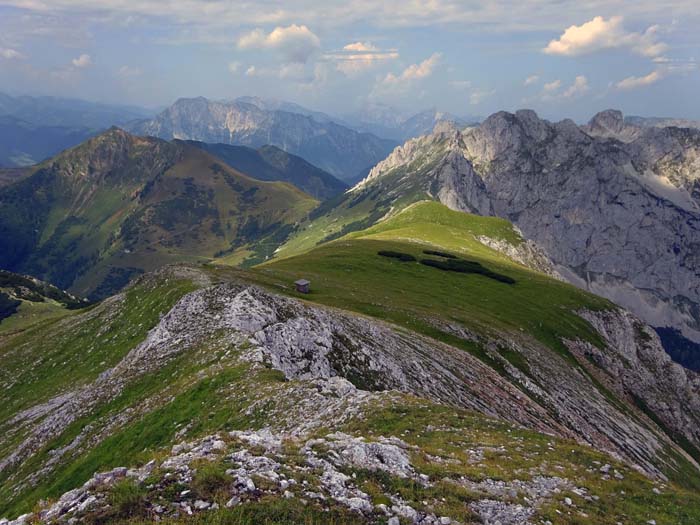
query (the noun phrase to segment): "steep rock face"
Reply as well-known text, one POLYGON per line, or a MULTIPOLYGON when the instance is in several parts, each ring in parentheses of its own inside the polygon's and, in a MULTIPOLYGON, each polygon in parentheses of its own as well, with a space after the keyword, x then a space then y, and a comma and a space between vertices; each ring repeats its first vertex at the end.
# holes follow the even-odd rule
POLYGON ((511 259, 527 267, 548 275, 557 279, 563 280, 562 276, 558 272, 551 260, 537 244, 528 239, 517 245, 512 244, 506 241, 482 235, 478 237, 479 242, 505 255, 511 259))
POLYGON ((133 124, 129 129, 135 133, 156 136, 168 139, 174 138, 216 143, 233 144, 260 147, 264 145, 273 145, 299 156, 342 179, 353 179, 361 172, 387 155, 396 143, 365 133, 359 133, 333 122, 319 122, 310 116, 286 111, 264 109, 256 105, 239 101, 229 102, 214 102, 200 97, 195 99, 181 99, 154 119, 133 124))
POLYGON ((448 138, 442 133, 409 141, 372 170, 368 177, 352 190, 354 195, 396 182, 397 173, 403 186, 409 179, 435 190, 428 193, 453 209, 505 217, 518 226, 527 238, 536 242, 559 268, 559 272, 571 282, 606 297, 627 308, 654 326, 676 326, 690 339, 700 340, 700 204, 698 200, 700 131, 672 128, 629 131, 620 114, 612 111, 596 116, 589 126, 580 128, 568 120, 552 123, 539 119, 534 112, 525 110, 513 114, 502 112, 491 116, 481 125, 448 138))
POLYGON ((643 133, 642 129, 636 126, 627 124, 621 111, 609 109, 598 113, 589 121, 588 125, 583 127, 586 133, 592 136, 608 138, 614 138, 626 142, 630 142, 643 133))
POLYGON ((700 443, 700 376, 675 365, 666 353, 661 351, 661 344, 657 333, 624 310, 602 312, 581 311, 581 316, 590 322, 606 342, 609 352, 602 352, 589 344, 569 342, 571 347, 580 351, 610 378, 610 384, 617 393, 630 399, 642 408, 653 407, 655 415, 665 426, 683 434, 693 443, 700 443))

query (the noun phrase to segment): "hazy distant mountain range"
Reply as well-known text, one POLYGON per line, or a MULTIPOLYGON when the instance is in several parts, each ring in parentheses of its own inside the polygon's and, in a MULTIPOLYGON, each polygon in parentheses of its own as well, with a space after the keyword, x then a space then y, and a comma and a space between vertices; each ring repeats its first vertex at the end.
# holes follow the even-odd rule
POLYGON ((124 124, 129 121, 150 116, 152 112, 146 109, 133 106, 106 104, 76 99, 45 96, 11 96, 0 92, 0 115, 10 115, 22 120, 36 125, 49 126, 78 127, 96 129, 104 129, 116 125, 124 124))
POLYGON ((687 119, 675 118, 651 117, 627 116, 625 118, 625 123, 636 126, 645 127, 670 127, 693 128, 700 128, 700 121, 687 119))
POLYGON ((12 167, 32 165, 80 143, 102 130, 114 125, 121 125, 138 118, 142 118, 150 114, 147 110, 129 106, 110 105, 79 100, 51 97, 12 96, 0 93, 0 167, 12 167))
POLYGON ((306 108, 297 104, 278 100, 258 97, 238 97, 235 101, 249 103, 266 110, 280 110, 304 115, 312 118, 320 123, 335 122, 360 132, 372 133, 376 136, 402 142, 415 137, 431 133, 437 124, 443 122, 448 122, 459 128, 477 124, 483 119, 477 116, 460 117, 450 113, 440 111, 434 108, 424 110, 416 113, 403 111, 388 105, 376 103, 366 104, 356 111, 336 116, 306 108))
POLYGON ((129 125, 127 129, 138 135, 151 135, 166 139, 174 138, 206 142, 249 146, 257 148, 266 145, 276 146, 301 157, 322 169, 345 181, 355 181, 362 172, 386 156, 397 143, 368 133, 361 133, 330 121, 321 122, 308 115, 280 110, 269 110, 248 102, 234 101, 212 101, 201 97, 192 99, 181 99, 154 118, 129 125))
POLYGON ((96 131, 83 127, 51 126, 43 126, 30 123, 10 115, 0 115, 0 167, 15 167, 35 164, 59 152, 82 142, 93 135, 96 131))
POLYGON ((475 116, 461 117, 448 113, 439 111, 433 108, 416 113, 407 114, 389 106, 380 104, 368 104, 358 111, 344 116, 344 121, 356 129, 403 142, 409 139, 424 135, 430 134, 438 123, 445 122, 451 123, 456 127, 461 128, 480 123, 481 117, 475 116))
POLYGON ((341 119, 320 111, 313 110, 292 102, 277 99, 252 96, 243 96, 235 98, 233 102, 239 102, 253 105, 263 110, 272 111, 284 111, 289 113, 293 113, 310 117, 320 123, 335 122, 346 126, 346 123, 341 119))

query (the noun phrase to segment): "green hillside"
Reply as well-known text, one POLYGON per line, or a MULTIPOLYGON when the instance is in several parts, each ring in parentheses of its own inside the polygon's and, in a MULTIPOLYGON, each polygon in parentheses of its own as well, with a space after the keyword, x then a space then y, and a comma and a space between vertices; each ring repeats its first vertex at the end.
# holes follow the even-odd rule
POLYGON ((69 294, 50 284, 31 277, 15 274, 11 272, 0 270, 0 334, 20 330, 41 320, 56 317, 64 314, 68 311, 87 306, 87 302, 69 294))
POLYGON ((287 184, 257 181, 237 172, 198 148, 181 143, 171 143, 152 138, 138 138, 115 128, 41 165, 30 177, 0 189, 0 267, 36 276, 82 295, 101 298, 125 285, 133 276, 171 262, 204 260, 252 247, 251 253, 263 258, 271 253, 277 243, 265 239, 289 228, 316 205, 316 200, 287 184))
POLYGON ((302 253, 317 245, 343 236, 349 233, 366 229, 384 217, 395 214, 413 203, 428 200, 436 200, 435 193, 439 190, 439 186, 431 187, 427 176, 443 159, 448 147, 448 137, 430 143, 430 147, 414 162, 391 170, 369 184, 355 188, 319 206, 280 247, 277 254, 281 257, 302 253))
POLYGON ((345 183, 301 158, 274 146, 267 145, 256 149, 244 146, 236 146, 224 144, 211 144, 195 141, 188 141, 187 143, 206 151, 223 161, 232 168, 259 180, 288 182, 305 192, 320 200, 328 199, 344 192, 349 187, 345 183))
MULTIPOLYGON (((81 486, 93 473, 119 466, 142 466, 153 458, 158 466, 168 457, 173 444, 218 432, 230 452, 248 450, 262 459, 283 462, 286 478, 296 482, 288 496, 264 476, 255 478, 257 489, 234 508, 227 508, 231 461, 223 450, 205 460, 193 460, 190 481, 167 481, 174 475, 165 465, 157 467, 143 482, 128 480, 99 490, 113 505, 104 511, 76 513, 82 523, 148 523, 157 504, 166 506, 187 494, 216 503, 220 508, 169 519, 168 523, 327 523, 330 515, 334 524, 387 523, 380 510, 370 518, 350 511, 332 499, 302 502, 305 490, 325 491, 314 470, 304 466, 304 444, 309 437, 325 437, 330 431, 341 431, 373 441, 379 436, 395 436, 409 443, 411 463, 430 480, 429 486, 383 472, 349 467, 345 471, 378 505, 398 495, 412 507, 466 523, 478 519, 469 506, 484 497, 475 487, 480 483, 534 483, 538 476, 562 477, 575 483, 556 495, 545 498, 538 508, 535 519, 566 524, 608 525, 610 519, 640 523, 654 518, 659 525, 693 524, 700 516, 698 495, 677 485, 654 482, 623 463, 572 441, 534 432, 468 411, 403 394, 379 392, 359 415, 348 417, 333 416, 310 434, 286 438, 284 448, 273 453, 260 446, 249 447, 226 435, 232 430, 275 428, 288 418, 298 420, 302 400, 317 391, 315 382, 284 380, 283 375, 240 358, 251 343, 216 332, 166 360, 149 374, 125 377, 124 387, 107 401, 99 403, 22 462, 5 467, 0 474, 0 515, 14 515, 31 510, 39 499, 54 501, 65 491, 81 486), (621 477, 601 477, 598 470, 605 463, 621 477), (45 470, 27 486, 24 481, 41 467, 45 470), (477 463, 471 459, 477 449, 484 451, 477 463)), ((175 303, 190 291, 219 282, 240 280, 243 273, 224 269, 209 270, 174 268, 144 277, 122 295, 61 322, 44 321, 1 345, 3 377, 14 377, 13 382, 0 382, 0 452, 3 456, 24 437, 31 426, 15 427, 15 414, 77 386, 86 385, 120 362, 175 303)), ((368 278, 377 284, 375 273, 403 263, 373 259, 369 251, 352 257, 342 250, 343 241, 330 246, 327 257, 343 257, 351 266, 340 265, 340 273, 355 265, 376 266, 368 278)), ((444 315, 450 307, 436 298, 441 292, 455 299, 460 293, 446 292, 454 281, 442 282, 442 272, 432 281, 440 288, 427 296, 425 306, 439 307, 432 315, 444 315)), ((332 275, 318 253, 319 267, 318 290, 310 298, 329 302, 332 275)), ((423 246, 360 240, 371 250, 381 246, 407 249, 419 257, 423 246)), ((398 296, 391 281, 369 293, 374 300, 398 296)), ((396 279, 405 285, 421 275, 413 267, 396 279)), ((525 286, 526 273, 505 265, 499 269, 510 272, 525 286)), ((525 503, 525 493, 504 496, 506 504, 525 503)), ((561 287, 562 305, 568 287, 561 287)), ((481 281, 481 277, 465 276, 467 280, 481 281)))

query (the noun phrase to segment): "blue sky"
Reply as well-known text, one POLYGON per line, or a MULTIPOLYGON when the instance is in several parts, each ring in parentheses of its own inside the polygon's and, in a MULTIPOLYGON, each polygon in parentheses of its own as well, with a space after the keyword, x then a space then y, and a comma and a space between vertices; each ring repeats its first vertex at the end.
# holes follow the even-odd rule
POLYGON ((456 0, 346 0, 318 0, 238 2, 225 0, 0 0, 0 92, 46 94, 160 107, 186 95, 219 98, 256 95, 289 100, 339 115, 370 104, 389 104, 408 112, 433 107, 463 115, 484 115, 503 109, 533 108, 549 119, 570 117, 582 122, 601 109, 614 107, 633 114, 700 119, 700 30, 699 0, 519 0, 460 1, 456 0))

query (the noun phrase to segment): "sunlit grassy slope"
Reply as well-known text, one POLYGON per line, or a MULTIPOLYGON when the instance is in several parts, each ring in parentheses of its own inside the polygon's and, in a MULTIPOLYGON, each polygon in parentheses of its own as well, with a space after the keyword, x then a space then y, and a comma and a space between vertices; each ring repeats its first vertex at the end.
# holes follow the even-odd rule
POLYGON ((312 293, 303 297, 313 301, 378 317, 434 336, 447 337, 437 332, 435 320, 452 320, 481 332, 490 333, 495 331, 524 332, 556 349, 561 349, 560 338, 583 337, 595 342, 596 336, 586 322, 573 312, 583 308, 598 309, 611 307, 607 301, 522 266, 477 241, 477 236, 484 235, 517 244, 523 240, 506 220, 454 212, 439 203, 423 202, 415 204, 396 216, 370 228, 322 245, 304 254, 272 261, 257 267, 251 277, 277 290, 295 294, 290 285, 301 276, 312 281, 312 293), (380 251, 393 251, 410 254, 417 259, 436 258, 423 252, 436 248, 447 250, 463 259, 479 263, 486 269, 513 278, 516 284, 506 284, 482 275, 448 272, 415 262, 403 262, 378 255, 380 251))
POLYGON ((445 155, 448 144, 447 137, 431 143, 419 157, 414 162, 394 168, 366 186, 355 188, 321 205, 286 239, 277 252, 277 256, 284 257, 301 253, 317 245, 343 236, 349 233, 363 230, 374 225, 383 218, 394 214, 417 202, 436 199, 437 188, 431 188, 424 175, 430 173, 438 165, 445 155))
POLYGON ((383 240, 417 241, 466 254, 473 254, 488 258, 497 258, 504 261, 503 256, 479 242, 477 237, 484 236, 505 241, 515 246, 524 242, 520 235, 507 220, 495 217, 487 217, 454 211, 435 201, 421 201, 409 206, 396 215, 365 230, 349 233, 346 238, 357 238, 383 240))

